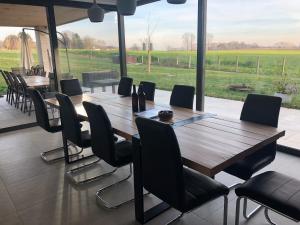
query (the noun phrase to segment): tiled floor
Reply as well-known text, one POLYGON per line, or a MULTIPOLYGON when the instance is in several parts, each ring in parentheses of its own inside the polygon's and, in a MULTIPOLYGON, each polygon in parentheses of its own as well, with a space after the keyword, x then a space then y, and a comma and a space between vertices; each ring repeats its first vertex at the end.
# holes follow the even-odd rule
MULTIPOLYGON (((127 175, 128 168, 121 169, 113 175, 88 185, 75 187, 64 174, 68 167, 62 162, 49 165, 43 162, 39 156, 40 152, 61 146, 61 134, 49 134, 36 127, 0 135, 0 225, 79 225, 131 225, 138 224, 134 218, 134 206, 132 202, 113 210, 107 210, 97 204, 95 194, 97 190, 127 175)), ((222 197, 199 208, 185 216, 174 224, 197 225, 220 225, 222 220, 222 197)), ((277 159, 265 170, 275 170, 300 179, 300 158, 295 157, 278 152, 277 159)), ((116 202, 132 197, 133 189, 131 180, 104 193, 106 200, 116 202)), ((164 224, 179 214, 176 210, 171 209, 147 224, 152 225, 164 224)), ((235 194, 231 192, 229 198, 229 225, 234 224, 235 206, 235 194)), ((92 171, 84 173, 81 177, 95 175, 111 168, 101 161, 92 171)), ((246 222, 241 218, 241 224, 263 225, 267 224, 261 211, 256 217, 246 222)), ((221 172, 215 179, 227 185, 232 184, 240 180, 221 172)), ((289 225, 296 224, 272 213, 272 218, 279 224, 289 225)), ((145 197, 146 207, 156 204, 159 200, 150 195, 145 197)))
POLYGON ((33 112, 29 117, 27 113, 25 114, 18 109, 11 105, 6 102, 6 96, 0 98, 0 129, 9 127, 21 125, 23 124, 35 122, 35 116, 33 112))

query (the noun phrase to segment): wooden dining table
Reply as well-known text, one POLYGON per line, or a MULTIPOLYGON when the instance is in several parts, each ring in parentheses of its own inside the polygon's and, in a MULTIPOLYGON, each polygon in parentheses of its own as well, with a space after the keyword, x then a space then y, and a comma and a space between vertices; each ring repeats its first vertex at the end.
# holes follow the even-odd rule
POLYGON ((35 88, 44 87, 48 87, 50 84, 49 78, 48 77, 38 76, 23 76, 24 79, 28 87, 35 88))
MULTIPOLYGON (((210 177, 214 176, 236 162, 254 153, 258 150, 285 135, 285 131, 281 129, 249 122, 228 118, 222 116, 204 112, 147 101, 147 110, 154 113, 160 110, 172 110, 174 114, 172 121, 167 122, 173 127, 178 140, 184 165, 201 173, 210 177)), ((84 120, 88 120, 87 115, 82 105, 82 101, 88 101, 93 103, 102 105, 108 115, 115 133, 129 140, 132 140, 133 145, 135 200, 135 211, 136 219, 141 223, 145 223, 170 207, 163 202, 144 212, 141 155, 141 147, 138 133, 135 122, 136 115, 131 111, 131 97, 123 97, 113 94, 102 93, 98 94, 86 94, 70 97, 79 116, 84 120)), ((57 99, 49 99, 45 102, 54 107, 59 107, 57 99)), ((158 120, 155 116, 153 119, 158 120)))

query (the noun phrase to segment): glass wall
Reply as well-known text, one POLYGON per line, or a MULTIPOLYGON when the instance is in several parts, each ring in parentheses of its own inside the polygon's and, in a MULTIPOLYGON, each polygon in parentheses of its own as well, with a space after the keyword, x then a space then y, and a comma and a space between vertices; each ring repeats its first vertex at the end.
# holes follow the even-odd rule
MULTIPOLYGON (((0 72, 0 130, 4 132, 8 128, 17 127, 22 125, 36 122, 35 115, 33 111, 30 116, 28 112, 29 110, 30 102, 28 98, 26 98, 26 104, 22 103, 24 97, 21 86, 17 79, 13 79, 19 74, 25 75, 24 71, 28 73, 31 71, 31 67, 40 64, 40 59, 38 53, 38 48, 39 40, 38 40, 35 32, 31 30, 25 30, 26 35, 21 34, 25 25, 30 29, 39 26, 47 26, 47 19, 44 7, 18 5, 4 4, 0 4, 0 7, 6 8, 0 16, 0 70, 4 71, 4 75, 0 72), (13 101, 7 101, 6 93, 8 86, 12 86, 12 85, 19 88, 14 88, 13 94, 9 95, 11 100, 13 95, 13 101), (10 76, 14 83, 7 83, 4 78, 5 77, 10 76), (22 50, 22 46, 25 46, 26 41, 26 49, 22 50), (14 15, 11 15, 11 11, 15 11, 14 15), (21 54, 23 56, 24 61, 23 62, 21 54), (27 63, 23 64, 26 59, 27 63), (26 36, 26 40, 24 43, 25 37, 26 36), (26 109, 24 113, 24 108, 26 109)), ((34 110, 33 106, 30 110, 34 110)))
POLYGON ((195 86, 196 74, 196 51, 197 21, 197 0, 191 0, 183 5, 173 5, 169 4, 165 1, 161 1, 138 7, 135 16, 125 17, 126 39, 128 70, 128 76, 132 77, 137 84, 142 80, 156 82, 158 89, 168 90, 172 90, 174 84, 183 84, 195 86))
POLYGON ((212 111, 232 117, 239 118, 240 111, 242 107, 242 102, 249 93, 255 93, 271 95, 278 95, 282 97, 284 101, 280 116, 279 126, 287 130, 287 134, 285 138, 280 139, 279 143, 296 148, 300 148, 300 142, 296 141, 300 138, 300 126, 296 125, 300 123, 300 111, 295 109, 300 109, 300 97, 299 93, 300 77, 299 63, 300 57, 300 47, 299 43, 300 19, 298 12, 300 8, 300 3, 296 0, 291 0, 287 2, 274 0, 264 1, 257 1, 247 0, 243 1, 235 0, 228 1, 218 0, 208 0, 207 39, 206 72, 206 95, 217 98, 207 98, 206 105, 206 110, 212 111))
POLYGON ((55 13, 57 18, 61 11, 75 10, 74 13, 82 14, 85 19, 78 19, 78 21, 60 24, 57 24, 58 37, 59 41, 59 67, 62 79, 67 79, 73 77, 75 77, 79 79, 85 92, 90 91, 94 92, 101 91, 112 91, 116 84, 115 82, 119 80, 120 74, 118 31, 117 14, 114 12, 109 12, 105 14, 104 22, 100 23, 91 23, 86 17, 86 9, 75 9, 55 6, 55 13), (107 82, 110 78, 112 82, 107 82), (104 83, 103 80, 107 80, 104 83))

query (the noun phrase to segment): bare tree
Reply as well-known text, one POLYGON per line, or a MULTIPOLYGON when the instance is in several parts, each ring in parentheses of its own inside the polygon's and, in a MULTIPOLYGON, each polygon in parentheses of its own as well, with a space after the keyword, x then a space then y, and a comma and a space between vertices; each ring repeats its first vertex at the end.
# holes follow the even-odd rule
POLYGON ((211 49, 212 44, 213 42, 213 38, 214 38, 213 34, 209 33, 208 32, 206 39, 207 45, 206 43, 206 48, 207 50, 211 49))
POLYGON ((186 50, 188 52, 189 56, 188 68, 191 68, 192 56, 192 52, 195 48, 195 35, 192 33, 187 32, 183 34, 182 37, 183 42, 183 46, 186 50))
POLYGON ((146 44, 147 52, 148 63, 147 70, 149 74, 151 71, 151 63, 152 65, 151 58, 151 53, 153 49, 153 45, 152 38, 155 31, 157 27, 158 23, 159 20, 155 21, 157 22, 153 24, 150 20, 151 18, 151 14, 149 14, 147 21, 147 29, 146 36, 143 40, 142 38, 142 43, 144 43, 146 44))

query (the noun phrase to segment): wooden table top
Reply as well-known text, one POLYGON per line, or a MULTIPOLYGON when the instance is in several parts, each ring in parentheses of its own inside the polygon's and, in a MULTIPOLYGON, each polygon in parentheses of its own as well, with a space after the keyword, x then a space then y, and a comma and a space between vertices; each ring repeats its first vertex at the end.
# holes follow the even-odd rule
MULTIPOLYGON (((243 121, 230 119, 215 115, 202 113, 203 112, 166 105, 162 105, 147 101, 147 110, 152 109, 162 110, 167 109, 173 110, 174 116, 172 123, 174 123, 174 128, 180 146, 184 164, 189 167, 209 176, 213 176, 220 172, 237 161, 253 153, 262 147, 275 141, 285 135, 285 131, 271 127, 243 121)), ((114 129, 117 134, 127 139, 131 139, 133 135, 138 134, 137 129, 134 121, 135 117, 131 110, 131 97, 119 97, 118 95, 103 93, 99 94, 85 94, 82 96, 76 96, 70 97, 73 103, 79 116, 86 120, 88 119, 85 111, 82 105, 82 101, 89 101, 97 104, 101 104, 106 111, 114 129)), ((56 99, 49 99, 45 102, 55 107, 60 107, 56 99)))
POLYGON ((38 87, 49 86, 50 82, 49 83, 49 79, 48 77, 36 76, 25 76, 23 77, 28 87, 38 87))

